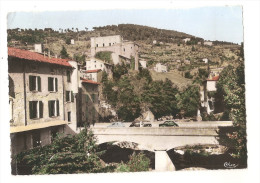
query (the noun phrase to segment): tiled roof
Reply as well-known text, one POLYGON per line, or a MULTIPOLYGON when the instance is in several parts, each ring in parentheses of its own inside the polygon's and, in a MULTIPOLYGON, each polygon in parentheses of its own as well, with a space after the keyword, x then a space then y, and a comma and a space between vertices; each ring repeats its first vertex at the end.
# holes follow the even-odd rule
POLYGON ((90 80, 81 78, 82 82, 83 83, 94 84, 98 85, 101 84, 101 83, 93 81, 94 80, 90 80))
POLYGON ((86 73, 93 73, 101 71, 101 69, 98 69, 94 70, 87 70, 86 73))
POLYGON ((208 77, 207 81, 218 81, 219 79, 219 75, 217 76, 215 76, 210 79, 208 77))
POLYGON ((27 60, 35 61, 40 62, 53 64, 65 66, 69 67, 73 67, 68 63, 69 59, 51 58, 47 57, 49 56, 44 56, 38 53, 32 52, 27 50, 17 49, 19 48, 8 47, 8 56, 10 57, 14 57, 27 60))

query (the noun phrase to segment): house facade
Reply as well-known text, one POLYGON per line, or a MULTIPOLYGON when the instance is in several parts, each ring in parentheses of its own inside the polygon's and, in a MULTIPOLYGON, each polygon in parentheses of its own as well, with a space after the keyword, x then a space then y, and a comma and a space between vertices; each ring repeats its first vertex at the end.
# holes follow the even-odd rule
POLYGON ((9 96, 10 118, 11 148, 12 155, 14 155, 24 150, 39 146, 43 146, 51 143, 52 139, 58 132, 62 132, 66 133, 69 128, 74 130, 77 122, 76 103, 76 96, 78 91, 77 74, 77 67, 72 67, 78 64, 74 61, 45 57, 43 55, 25 50, 10 47, 8 50, 9 84, 9 96))
POLYGON ((92 80, 81 78, 80 79, 79 91, 78 100, 78 106, 77 104, 78 112, 78 122, 77 127, 84 127, 84 126, 92 124, 93 126, 97 121, 98 123, 99 115, 99 87, 100 83, 92 80))

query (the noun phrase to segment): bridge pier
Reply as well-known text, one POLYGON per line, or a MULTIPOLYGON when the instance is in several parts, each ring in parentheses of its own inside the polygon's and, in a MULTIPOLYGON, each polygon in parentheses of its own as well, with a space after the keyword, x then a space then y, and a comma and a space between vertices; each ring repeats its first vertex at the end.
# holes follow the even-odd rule
POLYGON ((166 149, 158 149, 153 151, 155 151, 155 171, 174 171, 176 170, 174 165, 167 153, 166 149))

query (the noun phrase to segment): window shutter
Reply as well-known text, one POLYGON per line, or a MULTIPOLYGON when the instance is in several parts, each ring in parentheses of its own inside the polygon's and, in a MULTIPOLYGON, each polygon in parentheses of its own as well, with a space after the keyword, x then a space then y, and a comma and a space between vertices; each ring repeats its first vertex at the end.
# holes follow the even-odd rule
POLYGON ((52 81, 51 83, 52 78, 50 77, 48 77, 48 91, 52 91, 52 81))
POLYGON ((32 91, 33 89, 33 76, 29 76, 29 90, 32 91))
POLYGON ((41 77, 39 76, 37 77, 38 83, 38 91, 41 91, 41 77))
POLYGON ((74 98, 72 90, 71 93, 71 102, 74 102, 74 98))
POLYGON ((52 108, 51 101, 48 101, 49 114, 49 117, 51 117, 51 113, 53 113, 50 111, 54 110, 52 108))
POLYGON ((56 104, 57 116, 59 116, 59 100, 56 100, 56 104))
POLYGON ((41 101, 39 101, 39 109, 40 111, 39 112, 40 116, 38 117, 43 118, 43 102, 41 101))
POLYGON ((34 118, 33 117, 33 107, 32 102, 29 102, 29 107, 30 119, 34 118))
POLYGON ((55 78, 55 86, 56 90, 54 91, 58 91, 58 80, 59 79, 55 78))
POLYGON ((68 91, 66 91, 66 99, 67 103, 69 100, 69 96, 70 92, 68 91))

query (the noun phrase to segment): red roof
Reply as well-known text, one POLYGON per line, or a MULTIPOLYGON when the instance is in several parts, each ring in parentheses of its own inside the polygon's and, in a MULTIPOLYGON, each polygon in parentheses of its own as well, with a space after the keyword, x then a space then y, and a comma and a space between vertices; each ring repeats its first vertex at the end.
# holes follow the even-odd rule
POLYGON ((218 81, 219 79, 219 75, 217 76, 215 76, 210 79, 208 77, 207 81, 218 81))
POLYGON ((101 84, 101 83, 93 81, 93 80, 84 79, 80 78, 82 79, 82 83, 94 84, 98 85, 101 84))
POLYGON ((94 70, 87 70, 86 73, 93 73, 101 71, 101 69, 98 69, 94 70))
POLYGON ((40 62, 53 64, 65 66, 69 67, 73 67, 68 63, 69 59, 51 58, 42 55, 38 53, 32 52, 27 50, 17 49, 19 48, 8 47, 8 56, 10 57, 14 57, 27 60, 35 61, 40 62))

